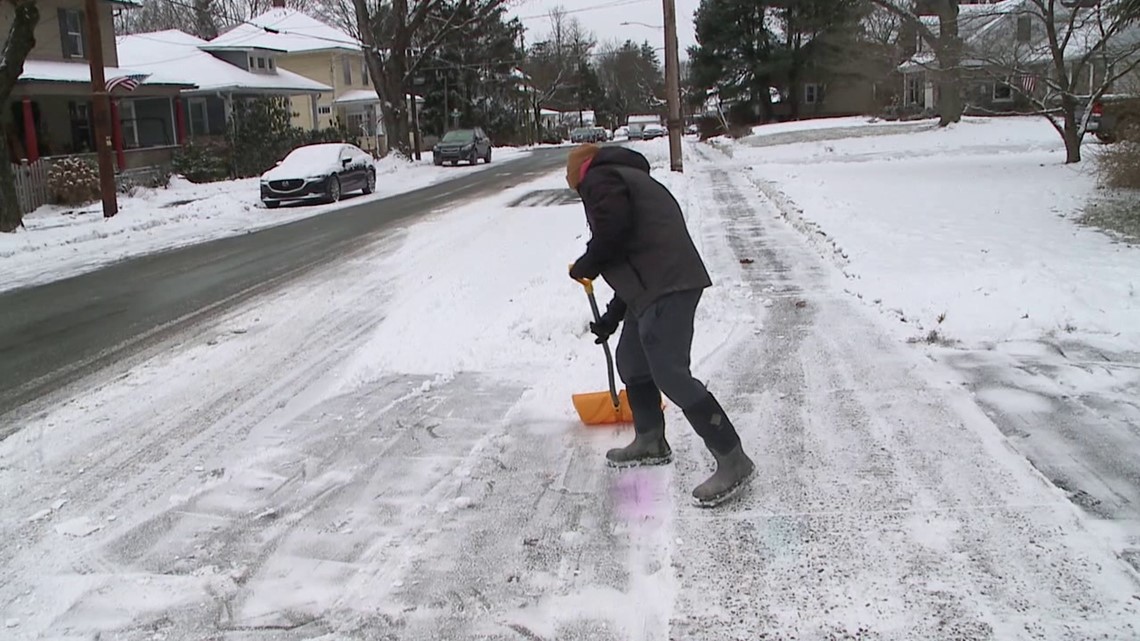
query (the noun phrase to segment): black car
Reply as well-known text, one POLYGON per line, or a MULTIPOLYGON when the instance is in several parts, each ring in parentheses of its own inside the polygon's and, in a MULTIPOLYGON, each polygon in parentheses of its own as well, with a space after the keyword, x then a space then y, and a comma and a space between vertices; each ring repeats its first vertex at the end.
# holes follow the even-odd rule
POLYGON ((296 148, 274 167, 261 176, 261 199, 267 208, 275 208, 283 202, 314 200, 329 202, 338 202, 344 193, 360 190, 364 194, 371 194, 376 188, 376 171, 370 155, 354 145, 342 143, 320 143, 296 148))
POLYGON ((491 163, 492 155, 492 144, 484 131, 478 127, 467 129, 460 129, 448 131, 433 149, 433 160, 435 165, 442 165, 449 160, 453 166, 460 161, 466 161, 473 165, 480 159, 487 163, 491 163))

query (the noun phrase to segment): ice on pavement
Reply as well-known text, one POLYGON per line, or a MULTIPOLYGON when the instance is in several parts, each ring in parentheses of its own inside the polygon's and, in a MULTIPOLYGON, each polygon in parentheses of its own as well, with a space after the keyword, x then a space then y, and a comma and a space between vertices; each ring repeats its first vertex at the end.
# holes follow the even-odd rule
MULTIPOLYGON (((691 509, 687 492, 710 472, 711 460, 675 406, 666 408, 675 464, 628 475, 602 466, 604 449, 624 443, 630 433, 581 427, 568 400, 571 393, 605 389, 604 359, 588 335, 586 296, 565 274, 588 235, 579 204, 510 206, 529 194, 566 189, 557 174, 442 211, 196 328, 123 371, 107 372, 0 443, 0 568, 0 620, 18 621, 5 638, 195 639, 758 639, 1135 639, 1140 619, 1137 578, 1110 539, 1015 449, 945 363, 933 361, 886 326, 877 309, 844 292, 848 279, 767 200, 735 159, 708 147, 688 145, 685 174, 668 173, 664 142, 637 144, 678 197, 716 284, 701 301, 693 371, 721 396, 762 472, 751 493, 717 511, 691 509), (61 511, 28 521, 64 486, 69 501, 61 511), (78 540, 56 530, 82 518, 97 528, 78 540)), ((1024 408, 1025 397, 997 399, 1024 408)))

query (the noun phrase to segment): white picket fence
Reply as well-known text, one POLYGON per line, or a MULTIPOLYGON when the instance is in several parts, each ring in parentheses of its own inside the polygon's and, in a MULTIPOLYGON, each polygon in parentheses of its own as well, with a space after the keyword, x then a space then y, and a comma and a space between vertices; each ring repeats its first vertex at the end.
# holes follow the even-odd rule
POLYGON ((48 185, 49 163, 42 159, 32 163, 24 162, 11 165, 15 180, 16 190, 21 207, 24 213, 28 213, 47 203, 49 198, 48 185))

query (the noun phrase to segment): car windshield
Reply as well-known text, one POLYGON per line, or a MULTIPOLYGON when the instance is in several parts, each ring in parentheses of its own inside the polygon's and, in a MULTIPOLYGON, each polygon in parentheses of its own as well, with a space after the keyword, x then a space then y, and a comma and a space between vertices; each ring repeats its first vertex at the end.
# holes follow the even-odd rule
POLYGON ((474 138, 474 130, 456 130, 445 133, 442 142, 448 143, 471 142, 474 138))
POLYGON ((317 170, 323 170, 339 161, 343 146, 338 144, 318 144, 296 148, 283 159, 281 166, 317 170))

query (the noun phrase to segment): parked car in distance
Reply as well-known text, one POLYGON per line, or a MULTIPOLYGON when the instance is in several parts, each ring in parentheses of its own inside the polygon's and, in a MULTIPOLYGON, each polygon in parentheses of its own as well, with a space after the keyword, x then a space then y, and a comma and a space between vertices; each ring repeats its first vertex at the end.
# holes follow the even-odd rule
POLYGON ((452 165, 456 165, 462 160, 474 165, 481 159, 486 163, 490 163, 492 159, 492 143, 484 131, 479 127, 464 129, 456 129, 447 132, 433 148, 433 163, 438 166, 450 161, 452 165))
POLYGON ((576 143, 594 143, 604 141, 605 139, 599 128, 590 126, 574 128, 570 133, 571 142, 576 143))
POLYGON ((629 133, 629 126, 621 126, 614 130, 613 135, 614 138, 624 137, 628 137, 629 133))
POLYGON ((644 127, 642 131, 642 140, 651 140, 657 138, 667 136, 667 130, 663 126, 656 124, 649 124, 644 127))
POLYGON ((627 126, 626 133, 629 140, 642 140, 644 136, 644 126, 640 124, 635 123, 627 126))
POLYGON ((344 143, 320 143, 298 147, 293 150, 273 168, 263 174, 260 181, 261 199, 267 208, 277 208, 281 203, 315 200, 327 202, 338 202, 345 193, 359 190, 366 195, 372 193, 376 186, 376 170, 371 156, 355 145, 344 143))

